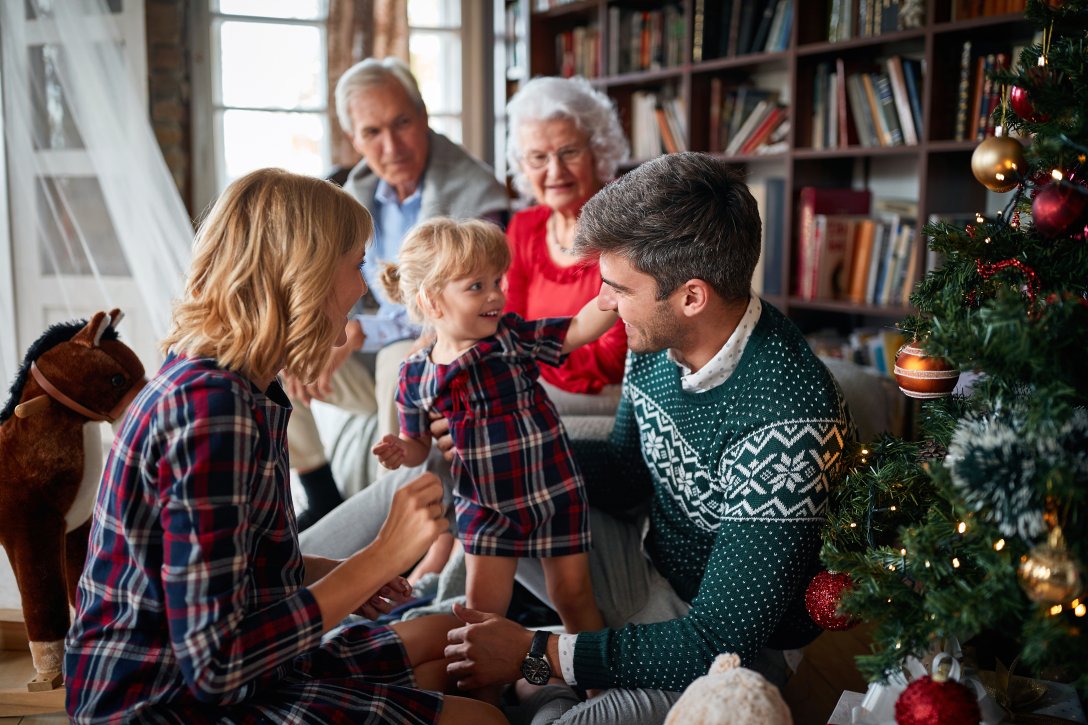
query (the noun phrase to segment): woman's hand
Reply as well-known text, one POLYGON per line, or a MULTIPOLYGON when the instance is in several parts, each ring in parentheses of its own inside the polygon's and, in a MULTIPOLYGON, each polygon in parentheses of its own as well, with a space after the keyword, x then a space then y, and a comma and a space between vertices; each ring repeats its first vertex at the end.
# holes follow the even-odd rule
POLYGON ((450 530, 443 502, 443 488, 438 478, 431 473, 424 473, 395 492, 386 520, 374 541, 368 546, 345 559, 309 587, 319 607, 325 632, 331 631, 346 615, 355 612, 371 618, 390 610, 411 590, 398 575, 416 563, 439 534, 450 530))
POLYGON ((449 530, 449 523, 445 513, 442 484, 436 476, 430 473, 423 473, 420 477, 398 490, 394 495, 388 516, 372 546, 398 562, 394 570, 400 572, 405 571, 416 563, 440 534, 449 530))

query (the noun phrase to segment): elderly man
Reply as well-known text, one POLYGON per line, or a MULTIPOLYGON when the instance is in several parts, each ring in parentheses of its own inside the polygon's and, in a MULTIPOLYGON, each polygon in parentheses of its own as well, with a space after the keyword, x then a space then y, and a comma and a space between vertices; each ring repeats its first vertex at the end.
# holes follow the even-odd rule
MULTIPOLYGON (((449 632, 448 670, 465 689, 517 680, 523 707, 538 714, 533 722, 657 724, 685 687, 703 673, 717 654, 730 651, 774 681, 784 680, 783 650, 803 646, 819 632, 804 610, 804 590, 819 565, 820 532, 829 488, 844 473, 842 451, 854 430, 836 383, 789 319, 751 293, 750 282, 760 249, 760 221, 754 198, 724 160, 690 153, 665 156, 644 164, 598 192, 582 209, 576 241, 580 254, 599 254, 602 283, 598 304, 617 311, 625 324, 630 352, 614 428, 608 442, 573 442, 587 483, 591 511, 593 589, 608 629, 561 635, 530 631, 496 614, 457 609, 466 626, 449 632), (608 691, 582 704, 568 685, 608 691)), ((302 540, 303 549, 336 557, 348 555, 368 542, 380 525, 381 506, 407 478, 388 477, 354 498, 302 540)), ((538 562, 522 560, 517 577, 544 600, 547 595, 538 562)))
MULTIPOLYGON (((429 129, 427 111, 415 80, 407 66, 395 58, 367 59, 348 69, 336 84, 335 99, 339 122, 363 160, 350 171, 343 186, 371 212, 375 227, 375 242, 367 251, 363 270, 378 310, 356 307, 357 316, 347 324, 347 345, 334 350, 323 376, 308 386, 289 378, 284 383, 295 407, 288 430, 290 455, 309 500, 308 508, 298 519, 304 529, 342 501, 314 419, 308 406, 312 399, 326 402, 356 414, 367 414, 375 419, 355 429, 355 438, 374 438, 397 430, 394 398, 399 366, 421 330, 408 321, 403 307, 386 301, 376 280, 384 264, 395 260, 404 236, 417 222, 441 215, 462 218, 484 218, 503 224, 508 208, 508 195, 491 170, 441 134, 429 129), (376 353, 371 369, 361 352, 376 353)), ((374 471, 367 440, 354 440, 350 446, 354 464, 374 471)))

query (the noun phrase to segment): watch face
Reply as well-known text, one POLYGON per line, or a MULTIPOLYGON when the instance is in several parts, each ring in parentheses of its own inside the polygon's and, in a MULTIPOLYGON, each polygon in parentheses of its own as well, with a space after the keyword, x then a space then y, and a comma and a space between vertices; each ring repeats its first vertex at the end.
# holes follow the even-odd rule
POLYGON ((551 669, 546 659, 539 657, 527 656, 523 662, 521 668, 522 675, 531 684, 538 685, 542 685, 546 684, 551 675, 551 669))

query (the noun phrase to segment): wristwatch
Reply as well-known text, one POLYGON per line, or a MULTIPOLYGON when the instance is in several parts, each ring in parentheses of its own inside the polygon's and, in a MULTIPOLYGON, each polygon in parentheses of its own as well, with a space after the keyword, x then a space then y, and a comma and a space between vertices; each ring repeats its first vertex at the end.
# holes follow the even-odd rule
POLYGON ((553 673, 546 657, 547 646, 550 634, 548 631, 535 631, 530 649, 521 666, 521 672, 526 681, 534 685, 543 685, 547 683, 553 673))

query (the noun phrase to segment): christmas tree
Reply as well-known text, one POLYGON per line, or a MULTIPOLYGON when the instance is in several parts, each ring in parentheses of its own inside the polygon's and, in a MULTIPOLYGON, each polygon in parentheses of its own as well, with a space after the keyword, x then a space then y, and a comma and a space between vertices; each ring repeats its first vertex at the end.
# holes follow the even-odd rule
POLYGON ((874 624, 874 653, 857 658, 860 671, 875 682, 899 670, 908 655, 921 656, 952 636, 961 642, 1000 632, 1018 657, 1018 673, 1073 681, 1082 695, 1088 693, 1085 564, 1088 558, 1088 286, 1088 0, 1029 0, 1026 17, 1041 30, 1040 41, 1024 50, 1015 66, 992 76, 1006 91, 992 118, 1000 134, 980 143, 970 163, 977 179, 993 191, 1013 192, 1005 210, 989 216, 981 213, 965 228, 944 224, 929 224, 930 246, 944 259, 917 287, 911 301, 918 313, 899 325, 917 349, 904 348, 897 362, 897 377, 905 393, 930 399, 923 403, 917 442, 886 437, 859 447, 848 480, 834 491, 822 558, 829 571, 847 573, 851 586, 843 591, 839 613, 874 624), (947 396, 958 371, 969 372, 974 380, 963 395, 947 396))

